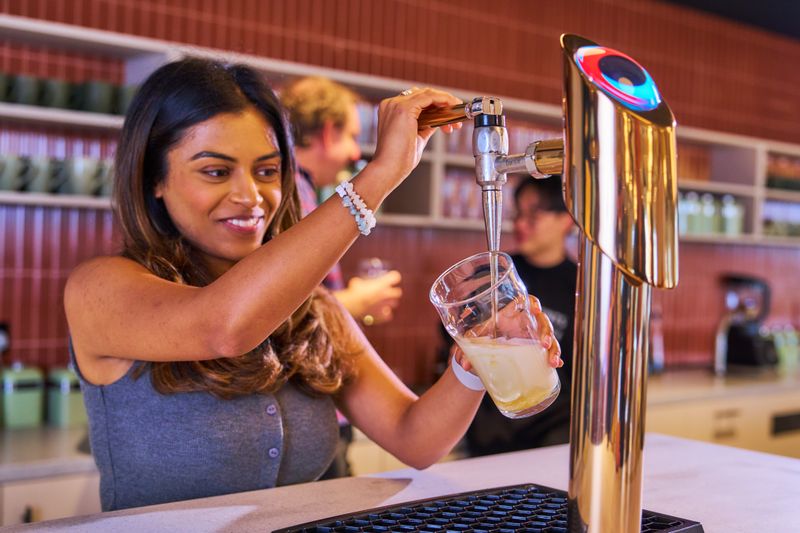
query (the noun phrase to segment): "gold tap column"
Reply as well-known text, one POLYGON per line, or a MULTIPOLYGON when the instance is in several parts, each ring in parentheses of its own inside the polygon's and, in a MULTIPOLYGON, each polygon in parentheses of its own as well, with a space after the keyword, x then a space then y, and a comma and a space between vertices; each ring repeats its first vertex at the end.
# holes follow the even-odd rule
POLYGON ((600 89, 604 81, 583 73, 576 63, 576 52, 584 47, 597 47, 596 43, 573 35, 562 36, 565 70, 564 114, 565 122, 563 185, 566 203, 581 232, 580 242, 573 363, 572 419, 570 437, 569 532, 574 533, 639 533, 641 520, 642 466, 651 287, 670 288, 676 286, 678 273, 676 209, 677 194, 674 117, 663 100, 643 111, 600 89))
POLYGON ((569 526, 571 532, 639 533, 641 518, 641 477, 645 414, 647 353, 651 287, 637 282, 627 276, 590 240, 582 235, 579 252, 578 297, 576 310, 572 406, 569 526))

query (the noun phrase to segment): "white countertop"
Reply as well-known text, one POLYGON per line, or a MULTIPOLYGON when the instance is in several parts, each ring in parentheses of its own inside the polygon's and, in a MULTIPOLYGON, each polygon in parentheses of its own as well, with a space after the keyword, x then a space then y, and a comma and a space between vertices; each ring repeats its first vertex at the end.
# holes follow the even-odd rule
POLYGON ((737 374, 733 373, 719 377, 709 371, 699 370, 690 371, 671 371, 648 377, 647 394, 648 405, 652 405, 732 397, 740 397, 744 395, 773 394, 784 391, 800 391, 800 373, 784 375, 772 370, 758 372, 737 374))
POLYGON ((70 428, 38 427, 27 429, 5 429, 0 432, 0 483, 53 476, 96 471, 95 463, 91 455, 79 451, 78 446, 88 432, 86 427, 70 428))
MULTIPOLYGON (((405 469, 366 477, 346 478, 126 510, 28 525, 11 527, 6 531, 99 532, 182 531, 205 532, 263 532, 322 518, 402 502, 479 489, 530 482, 566 490, 568 479, 568 445, 437 464, 424 471, 405 469)), ((800 532, 800 460, 653 434, 647 434, 644 467, 644 507, 650 510, 701 522, 708 533, 800 532)))

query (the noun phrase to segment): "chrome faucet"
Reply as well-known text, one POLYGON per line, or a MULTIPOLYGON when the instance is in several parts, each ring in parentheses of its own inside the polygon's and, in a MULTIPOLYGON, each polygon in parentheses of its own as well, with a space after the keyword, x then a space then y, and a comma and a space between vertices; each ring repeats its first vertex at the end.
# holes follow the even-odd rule
POLYGON ((569 506, 568 525, 569 533, 639 533, 641 524, 642 463, 651 297, 651 287, 670 289, 678 283, 677 196, 675 118, 647 72, 629 56, 575 35, 563 35, 561 40, 564 62, 564 138, 530 143, 524 154, 508 155, 507 133, 499 102, 492 107, 493 112, 467 116, 476 109, 469 104, 454 107, 449 121, 475 119, 473 139, 477 181, 483 192, 488 248, 499 246, 502 185, 508 172, 523 172, 538 178, 561 174, 566 206, 580 230, 571 405, 569 506))
POLYGON ((508 155, 508 137, 501 99, 495 97, 478 97, 468 103, 441 109, 431 108, 423 111, 419 118, 420 127, 435 127, 471 119, 475 120, 472 141, 476 180, 482 191, 482 200, 488 250, 498 252, 502 225, 502 187, 507 181, 507 173, 526 173, 538 178, 548 177, 553 174, 560 174, 563 166, 563 139, 557 139, 532 142, 523 154, 508 155))

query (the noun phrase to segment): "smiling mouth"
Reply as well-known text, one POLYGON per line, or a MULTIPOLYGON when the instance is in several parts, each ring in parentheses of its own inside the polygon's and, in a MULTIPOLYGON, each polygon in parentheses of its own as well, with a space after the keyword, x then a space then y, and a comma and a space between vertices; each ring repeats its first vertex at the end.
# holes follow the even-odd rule
POLYGON ((236 229, 243 230, 253 230, 259 227, 262 222, 263 222, 264 218, 263 216, 253 216, 255 217, 232 218, 225 219, 221 221, 227 225, 232 226, 236 229))

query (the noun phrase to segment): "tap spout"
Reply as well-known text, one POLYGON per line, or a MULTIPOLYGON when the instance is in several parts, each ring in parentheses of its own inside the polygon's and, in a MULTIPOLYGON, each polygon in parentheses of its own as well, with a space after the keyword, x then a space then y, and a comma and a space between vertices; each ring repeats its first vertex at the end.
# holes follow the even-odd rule
POLYGON ((555 174, 563 174, 564 146, 563 139, 554 139, 542 140, 531 143, 523 154, 517 154, 498 157, 495 161, 495 171, 499 173, 523 173, 528 174, 535 178, 545 178, 555 174))
POLYGON ((448 107, 430 107, 423 110, 418 119, 418 125, 420 129, 427 127, 437 127, 464 121, 483 114, 488 115, 502 115, 502 102, 499 98, 490 96, 482 96, 475 98, 470 102, 460 104, 448 107))

